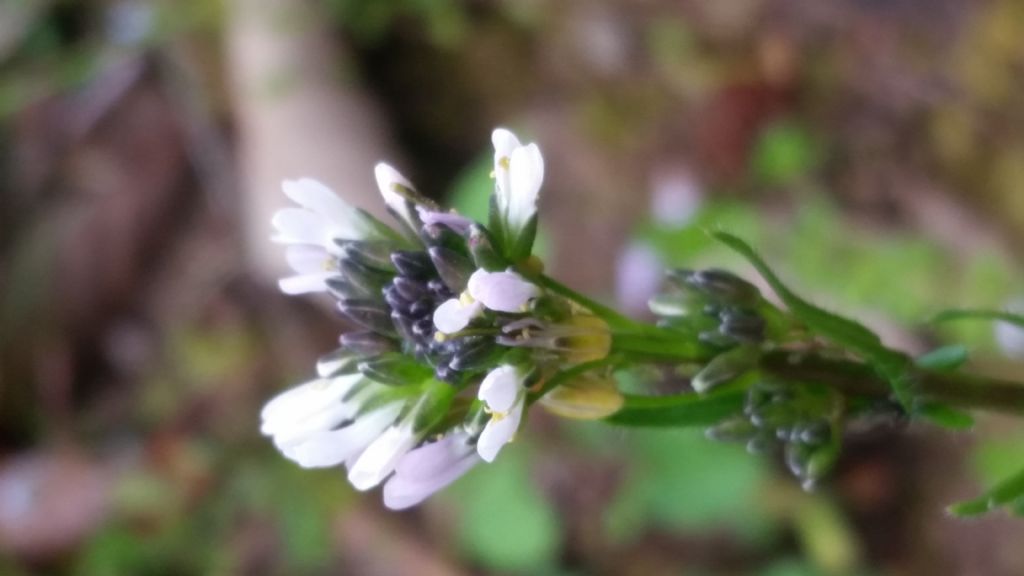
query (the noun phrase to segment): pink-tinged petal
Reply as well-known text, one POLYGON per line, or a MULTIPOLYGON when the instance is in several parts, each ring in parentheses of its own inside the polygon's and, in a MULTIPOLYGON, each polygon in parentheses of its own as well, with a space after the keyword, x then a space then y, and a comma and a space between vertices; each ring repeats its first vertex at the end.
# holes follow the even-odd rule
POLYGON ((538 296, 540 292, 536 286, 528 282, 520 275, 512 271, 494 272, 487 272, 481 269, 472 274, 468 283, 468 292, 474 299, 479 301, 490 310, 513 313, 521 312, 530 299, 538 296))
POLYGON ((457 297, 446 301, 436 308, 433 315, 434 326, 441 332, 445 334, 453 334, 465 328, 473 319, 481 314, 483 309, 482 305, 476 301, 469 304, 463 304, 457 297))
POLYGON ((335 466, 361 452, 377 438, 394 422, 401 410, 401 404, 392 404, 370 413, 361 416, 349 425, 338 429, 323 431, 312 435, 301 443, 284 449, 284 455, 304 468, 318 468, 335 466))
POLYGON ((509 365, 502 365, 493 369, 486 375, 481 384, 478 393, 478 398, 486 403, 488 408, 493 412, 504 413, 509 411, 521 397, 524 376, 519 368, 509 365))
POLYGON ((321 272, 319 273, 305 274, 292 276, 280 279, 278 285, 281 292, 288 295, 297 295, 313 293, 324 292, 328 290, 326 282, 329 277, 337 276, 337 272, 321 272))
POLYGON ((392 510, 402 510, 417 505, 435 493, 443 489, 458 479, 474 467, 480 460, 476 454, 470 452, 454 462, 450 463, 445 469, 433 475, 424 477, 402 475, 396 469, 396 474, 385 485, 383 491, 383 500, 386 507, 392 510))
POLYGON ((418 442, 419 438, 413 431, 411 425, 399 424, 391 427, 385 431, 367 447, 351 467, 348 476, 349 481, 357 490, 364 491, 374 487, 384 480, 394 469, 401 457, 407 453, 418 442))
POLYGON ((515 231, 521 229, 536 212, 538 194, 543 181, 544 171, 543 159, 539 149, 535 143, 514 149, 511 157, 509 169, 510 181, 509 203, 507 217, 510 224, 515 231))
POLYGON ((449 212, 439 212, 422 208, 418 208, 419 215, 423 223, 427 225, 436 224, 444 225, 461 234, 465 233, 473 223, 473 221, 465 217, 455 213, 449 212))
POLYGON ((477 450, 480 457, 487 462, 493 462, 503 446, 513 440, 521 420, 523 408, 523 404, 520 400, 508 414, 501 418, 492 417, 485 427, 477 443, 477 450))
POLYGON ((331 242, 331 226, 326 217, 301 208, 286 208, 277 211, 272 218, 272 223, 279 233, 272 239, 276 242, 290 244, 307 244, 325 246, 331 242))
POLYGON ((450 433, 439 440, 424 444, 406 454, 397 465, 395 471, 396 476, 402 476, 414 478, 425 478, 435 476, 441 473, 463 457, 474 452, 468 441, 468 436, 463 433, 450 433))

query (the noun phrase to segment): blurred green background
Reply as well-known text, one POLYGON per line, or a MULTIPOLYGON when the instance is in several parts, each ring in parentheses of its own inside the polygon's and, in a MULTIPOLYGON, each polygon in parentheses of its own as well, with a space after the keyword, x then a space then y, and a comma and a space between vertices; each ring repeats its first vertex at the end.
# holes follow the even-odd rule
POLYGON ((738 0, 729 2, 538 0, 3 0, 0 4, 0 574, 128 574, 931 575, 1024 574, 1024 527, 1003 515, 965 523, 945 517, 942 507, 1024 464, 1024 430, 1003 418, 988 417, 962 436, 920 426, 852 435, 835 474, 814 493, 803 493, 773 457, 705 441, 700 431, 622 430, 535 414, 514 445, 420 508, 403 514, 384 511, 377 494, 353 493, 339 470, 303 471, 281 457, 257 431, 259 407, 276 391, 310 376, 316 356, 332 347, 343 326, 323 300, 286 300, 273 287, 283 260, 269 242, 269 214, 285 202, 277 187, 282 178, 317 176, 358 205, 381 212, 371 178, 373 161, 389 158, 429 194, 480 215, 491 187, 489 130, 504 124, 538 142, 547 162, 541 221, 543 253, 552 275, 641 316, 663 266, 729 266, 753 279, 750 269, 710 240, 704 231, 721 226, 754 243, 792 284, 821 304, 861 318, 894 344, 918 353, 955 340, 968 344, 977 370, 1019 378, 1023 350, 997 345, 989 325, 968 323, 936 329, 924 321, 948 306, 1001 306, 1024 294, 1024 3, 1014 0, 738 0))

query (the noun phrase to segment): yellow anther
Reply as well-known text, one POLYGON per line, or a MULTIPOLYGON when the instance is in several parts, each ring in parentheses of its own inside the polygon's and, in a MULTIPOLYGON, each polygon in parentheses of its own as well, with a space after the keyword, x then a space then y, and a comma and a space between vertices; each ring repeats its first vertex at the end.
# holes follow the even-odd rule
POLYGON ((498 165, 507 170, 509 169, 510 165, 510 159, 508 156, 504 156, 499 160, 498 165))
POLYGON ((434 334, 433 338, 435 342, 441 343, 445 342, 447 338, 446 334, 440 331, 436 331, 434 334))
POLYGON ((467 306, 474 304, 475 300, 469 293, 464 291, 459 295, 459 301, 462 305, 467 306))

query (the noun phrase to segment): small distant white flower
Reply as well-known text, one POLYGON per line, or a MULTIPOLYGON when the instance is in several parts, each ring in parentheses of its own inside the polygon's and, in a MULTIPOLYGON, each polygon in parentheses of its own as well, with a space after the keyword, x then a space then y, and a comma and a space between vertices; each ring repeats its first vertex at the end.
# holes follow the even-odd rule
POLYGON ((515 272, 511 271, 489 272, 479 268, 469 278, 466 292, 441 304, 435 311, 433 317, 435 326, 441 333, 450 334, 462 330, 475 318, 482 314, 485 308, 495 311, 513 313, 522 312, 529 300, 540 295, 540 289, 515 272))
MULTIPOLYGON (((1024 328, 1009 322, 1001 321, 995 323, 994 330, 996 341, 1005 356, 1012 358, 1024 358, 1024 328)), ((1005 311, 1018 314, 1024 313, 1024 298, 1017 298, 1012 300, 1005 306, 1005 311)))
POLYGON ((508 129, 498 128, 492 132, 492 143, 495 149, 494 160, 494 174, 496 182, 496 193, 498 209, 512 238, 517 237, 537 211, 537 200, 544 174, 543 158, 536 144, 522 145, 516 136, 508 129))
POLYGON ((471 444, 468 434, 457 430, 437 441, 425 444, 405 454, 398 462, 394 474, 385 484, 383 491, 384 504, 390 509, 399 510, 415 506, 433 494, 448 486, 475 466, 480 460, 471 444))
POLYGON ((386 404, 370 412, 356 416, 365 401, 379 389, 379 385, 367 382, 360 373, 327 379, 317 379, 285 391, 266 404, 261 414, 261 432, 273 438, 274 443, 286 457, 307 468, 326 467, 337 465, 359 454, 396 420, 402 407, 401 403, 386 404), (359 391, 353 389, 358 385, 363 385, 359 391))
POLYGON ((512 441, 521 421, 526 393, 524 383, 526 375, 520 368, 509 365, 501 365, 488 373, 481 384, 477 397, 484 402, 491 416, 477 442, 477 450, 480 457, 487 462, 492 462, 504 445, 512 441))
POLYGON ((387 429, 369 445, 350 467, 348 478, 350 482, 357 490, 364 491, 375 487, 394 471, 400 459, 414 447, 421 438, 414 430, 412 418, 406 418, 401 422, 387 429))

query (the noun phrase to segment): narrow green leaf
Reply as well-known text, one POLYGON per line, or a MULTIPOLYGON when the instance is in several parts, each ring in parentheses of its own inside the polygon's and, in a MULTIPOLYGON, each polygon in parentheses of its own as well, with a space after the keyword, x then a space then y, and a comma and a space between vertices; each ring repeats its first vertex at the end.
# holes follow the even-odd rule
POLYGON ((924 418, 936 424, 947 428, 960 430, 973 428, 975 422, 974 418, 968 413, 954 408, 945 404, 937 402, 928 401, 926 402, 920 402, 915 406, 914 415, 924 418))
POLYGON ((1005 311, 978 309, 951 309, 939 313, 930 320, 930 323, 942 323, 951 321, 966 320, 983 320, 1008 322, 1024 329, 1024 315, 1014 313, 1005 311))
POLYGON ((917 366, 931 370, 945 372, 950 372, 959 368, 968 360, 969 354, 967 348, 962 345, 948 345, 933 350, 916 358, 914 362, 917 366))
POLYGON ((1024 496, 1024 468, 1022 470, 999 483, 975 499, 961 502, 949 506, 947 510, 950 514, 959 517, 969 517, 982 515, 1002 506, 1011 506, 1017 509, 1024 496))
POLYGON ((878 373, 887 379, 903 406, 909 406, 912 380, 910 360, 902 353, 885 347, 876 334, 858 322, 829 312, 801 298, 786 286, 752 247, 738 237, 722 231, 712 231, 711 235, 741 255, 753 265, 794 315, 809 328, 824 337, 849 348, 870 363, 878 373))
POLYGON ((604 420, 611 424, 629 426, 670 427, 703 427, 716 424, 729 417, 741 413, 746 392, 742 390, 730 390, 714 394, 700 396, 695 393, 690 393, 668 396, 654 396, 624 395, 624 403, 622 409, 604 420))

